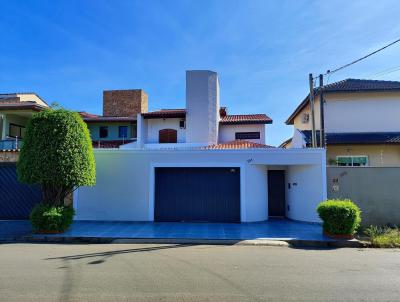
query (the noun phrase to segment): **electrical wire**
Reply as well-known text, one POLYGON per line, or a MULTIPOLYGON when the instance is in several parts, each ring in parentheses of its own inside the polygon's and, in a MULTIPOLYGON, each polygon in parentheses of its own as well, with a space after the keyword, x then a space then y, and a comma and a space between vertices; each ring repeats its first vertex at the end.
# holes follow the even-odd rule
POLYGON ((398 70, 396 69, 400 68, 400 64, 399 66, 397 66, 385 69, 373 74, 372 75, 372 76, 376 76, 382 74, 386 74, 387 72, 391 72, 393 70, 398 70))
POLYGON ((377 77, 379 77, 389 74, 399 71, 400 71, 400 66, 399 66, 395 68, 393 68, 385 72, 381 72, 374 75, 377 77))
POLYGON ((372 52, 360 58, 342 66, 337 68, 333 70, 328 70, 324 75, 332 74, 350 66, 363 60, 385 49, 399 42, 400 42, 400 39, 398 39, 394 41, 372 52))

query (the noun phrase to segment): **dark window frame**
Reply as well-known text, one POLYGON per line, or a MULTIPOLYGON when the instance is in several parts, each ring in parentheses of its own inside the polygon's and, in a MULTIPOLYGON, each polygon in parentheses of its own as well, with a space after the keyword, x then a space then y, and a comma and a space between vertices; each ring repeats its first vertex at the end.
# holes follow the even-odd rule
POLYGON ((108 138, 109 131, 108 126, 99 126, 99 138, 108 138), (104 131, 105 129, 106 133, 104 136, 102 133, 102 129, 104 131))
POLYGON ((131 126, 131 138, 137 138, 137 122, 132 122, 130 126, 131 126))
POLYGON ((261 135, 260 132, 235 132, 235 138, 236 140, 251 139, 260 139, 261 135))
POLYGON ((186 127, 186 121, 185 120, 181 120, 180 119, 179 124, 180 129, 185 129, 186 127))
POLYGON ((128 133, 129 131, 129 126, 125 125, 119 125, 118 128, 118 136, 119 138, 123 138, 127 139, 129 135, 128 133), (126 129, 126 135, 124 136, 121 135, 121 129, 126 129))
POLYGON ((10 130, 11 126, 14 126, 19 128, 19 134, 18 138, 22 139, 23 138, 22 135, 22 129, 26 129, 26 127, 18 124, 13 123, 9 123, 9 127, 8 130, 9 134, 8 135, 9 137, 16 138, 16 136, 10 135, 10 130))

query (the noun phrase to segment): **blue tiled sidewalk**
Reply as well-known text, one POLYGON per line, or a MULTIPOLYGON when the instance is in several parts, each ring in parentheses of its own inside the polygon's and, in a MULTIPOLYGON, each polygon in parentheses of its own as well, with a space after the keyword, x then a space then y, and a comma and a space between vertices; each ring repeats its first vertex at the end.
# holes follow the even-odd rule
POLYGON ((69 237, 100 237, 150 239, 211 239, 246 240, 259 239, 282 240, 311 240, 326 241, 330 239, 322 235, 322 229, 320 225, 316 224, 303 223, 287 220, 269 220, 268 222, 256 223, 229 224, 217 223, 162 223, 140 222, 97 222, 81 221, 75 222, 69 230, 60 236, 69 237))
POLYGON ((17 221, 4 221, 0 220, 0 241, 14 240, 14 239, 22 237, 31 234, 31 227, 29 221, 23 221, 25 220, 17 221))

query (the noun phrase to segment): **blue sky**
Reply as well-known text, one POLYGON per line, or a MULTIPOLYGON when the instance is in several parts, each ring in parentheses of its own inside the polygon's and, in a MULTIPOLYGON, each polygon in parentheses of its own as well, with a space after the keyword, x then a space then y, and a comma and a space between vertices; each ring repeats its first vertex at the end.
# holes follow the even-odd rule
MULTIPOLYGON (((235 1, 201 0, 120 1, 116 0, 54 1, 0 1, 0 93, 34 91, 50 102, 57 102, 70 109, 102 113, 102 91, 108 89, 143 88, 149 95, 149 109, 185 107, 185 69, 207 69, 219 72, 221 85, 221 104, 227 106, 230 113, 267 113, 275 122, 267 128, 267 143, 277 145, 292 134, 292 128, 283 123, 307 92, 309 71, 317 74, 344 64, 400 37, 400 1, 294 1, 235 1)), ((400 80, 400 43, 374 56, 330 77, 329 83, 350 77, 386 80, 400 80)))

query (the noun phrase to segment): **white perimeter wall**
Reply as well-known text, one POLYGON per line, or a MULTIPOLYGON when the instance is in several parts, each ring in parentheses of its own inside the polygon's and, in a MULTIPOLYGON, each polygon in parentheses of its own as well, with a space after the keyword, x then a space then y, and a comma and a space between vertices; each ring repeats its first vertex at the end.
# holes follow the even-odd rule
POLYGON ((318 221, 315 211, 316 205, 321 201, 326 199, 325 151, 317 149, 283 149, 261 150, 153 150, 95 150, 97 184, 93 187, 81 187, 74 194, 74 205, 77 211, 76 220, 113 220, 136 221, 152 221, 154 216, 154 168, 158 166, 193 167, 205 166, 214 167, 239 167, 241 171, 241 220, 245 222, 262 221, 268 219, 268 209, 267 172, 268 166, 286 165, 287 173, 287 181, 297 182, 296 188, 287 193, 287 202, 290 206, 289 217, 295 219, 305 221, 318 221))
POLYGON ((323 166, 311 165, 313 166, 305 165, 301 165, 297 166, 289 166, 286 170, 286 217, 296 220, 314 222, 319 222, 320 220, 316 212, 317 206, 321 200, 321 188, 322 190, 323 196, 322 200, 326 200, 326 168, 323 166), (322 177, 315 177, 315 175, 322 175, 322 177))
POLYGON ((238 132, 260 132, 260 139, 245 139, 248 141, 254 142, 256 143, 265 144, 265 125, 263 124, 261 125, 256 124, 252 125, 220 125, 219 128, 219 138, 218 142, 221 143, 229 142, 235 140, 235 133, 238 132))

